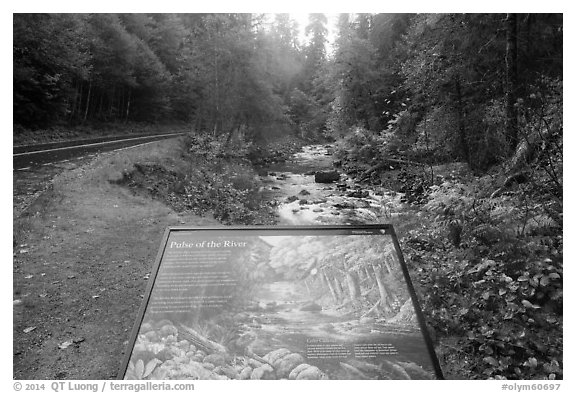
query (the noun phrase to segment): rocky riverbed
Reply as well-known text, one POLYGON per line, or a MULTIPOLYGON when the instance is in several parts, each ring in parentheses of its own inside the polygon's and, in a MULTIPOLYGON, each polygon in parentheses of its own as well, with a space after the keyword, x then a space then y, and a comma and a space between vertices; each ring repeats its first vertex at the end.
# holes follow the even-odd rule
POLYGON ((279 224, 289 225, 308 224, 354 224, 384 222, 397 215, 403 204, 399 193, 375 186, 360 186, 345 174, 335 171, 333 167, 332 148, 328 145, 311 145, 305 147, 288 161, 260 169, 260 177, 264 187, 263 192, 266 199, 277 205, 279 224))

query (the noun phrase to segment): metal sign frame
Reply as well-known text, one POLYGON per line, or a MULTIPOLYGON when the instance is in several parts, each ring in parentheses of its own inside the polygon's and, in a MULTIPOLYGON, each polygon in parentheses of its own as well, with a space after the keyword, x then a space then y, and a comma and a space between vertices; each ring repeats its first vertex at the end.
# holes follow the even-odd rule
POLYGON ((118 379, 124 379, 141 325, 143 321, 167 246, 170 234, 187 232, 208 234, 225 232, 229 234, 240 235, 253 235, 257 233, 264 235, 271 232, 286 232, 288 237, 291 233, 298 236, 317 235, 321 232, 329 232, 334 235, 339 234, 343 235, 382 234, 390 235, 393 243, 416 316, 436 378, 440 380, 444 378, 430 335, 427 328, 422 310, 419 302, 402 252, 393 225, 389 224, 367 224, 363 225, 307 225, 285 226, 243 226, 209 227, 175 226, 166 229, 150 275, 149 281, 128 342, 118 374, 118 379))

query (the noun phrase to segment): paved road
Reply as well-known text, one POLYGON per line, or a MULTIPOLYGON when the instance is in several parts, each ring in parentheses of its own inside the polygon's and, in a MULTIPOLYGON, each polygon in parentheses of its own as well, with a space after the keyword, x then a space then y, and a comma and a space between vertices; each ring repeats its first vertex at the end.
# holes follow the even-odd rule
POLYGON ((13 170, 26 170, 52 163, 63 162, 74 159, 103 152, 147 143, 158 140, 176 137, 184 133, 173 133, 169 134, 139 136, 117 137, 106 137, 86 140, 67 142, 60 142, 47 144, 28 146, 18 146, 13 148, 13 170))
POLYGON ((120 137, 111 137, 69 142, 62 142, 39 145, 14 147, 13 154, 13 217, 17 217, 31 205, 35 199, 45 191, 54 177, 61 172, 74 169, 90 160, 99 153, 143 144, 162 139, 172 138, 182 134, 180 133, 172 134, 120 137))

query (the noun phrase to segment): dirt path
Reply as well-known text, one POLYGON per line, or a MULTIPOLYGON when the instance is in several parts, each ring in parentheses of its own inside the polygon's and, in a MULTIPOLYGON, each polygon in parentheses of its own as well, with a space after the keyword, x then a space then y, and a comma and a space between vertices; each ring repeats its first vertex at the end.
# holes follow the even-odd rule
POLYGON ((174 151, 176 141, 166 141, 125 152, 108 154, 82 167, 57 175, 48 190, 39 197, 14 221, 13 293, 13 377, 17 379, 106 379, 115 378, 147 281, 147 275, 154 261, 160 240, 165 228, 171 225, 218 225, 213 219, 177 214, 161 203, 133 195, 127 190, 109 182, 120 178, 123 170, 131 167, 131 163, 144 158, 148 161, 158 160, 174 151))

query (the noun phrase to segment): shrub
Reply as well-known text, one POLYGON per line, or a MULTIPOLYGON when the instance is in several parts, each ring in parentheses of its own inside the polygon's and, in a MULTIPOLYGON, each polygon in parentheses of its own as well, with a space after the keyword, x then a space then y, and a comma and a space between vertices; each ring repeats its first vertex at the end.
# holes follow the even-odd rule
POLYGON ((483 178, 470 184, 453 181, 433 186, 423 213, 433 225, 410 231, 406 251, 423 287, 429 289, 422 295, 425 312, 432 327, 442 336, 459 336, 458 351, 448 351, 444 354, 453 361, 458 357, 458 373, 470 378, 521 379, 556 379, 562 377, 562 310, 563 298, 562 227, 548 214, 545 206, 528 197, 525 189, 495 198, 489 197, 490 178, 483 178))

